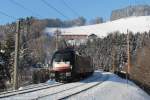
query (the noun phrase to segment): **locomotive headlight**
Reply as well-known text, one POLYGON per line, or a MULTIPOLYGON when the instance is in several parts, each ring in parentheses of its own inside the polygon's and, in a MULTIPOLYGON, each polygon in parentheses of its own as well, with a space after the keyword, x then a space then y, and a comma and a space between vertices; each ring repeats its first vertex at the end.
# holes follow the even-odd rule
POLYGON ((72 64, 70 67, 71 71, 72 69, 72 64))
POLYGON ((65 63, 69 65, 70 65, 70 61, 66 61, 65 63))
POLYGON ((71 72, 66 72, 66 76, 71 76, 71 72))

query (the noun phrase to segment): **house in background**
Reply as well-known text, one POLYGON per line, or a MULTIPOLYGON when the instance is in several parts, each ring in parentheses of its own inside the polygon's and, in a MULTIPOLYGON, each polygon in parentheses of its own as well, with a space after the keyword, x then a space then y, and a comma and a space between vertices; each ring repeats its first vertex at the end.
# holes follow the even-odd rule
POLYGON ((73 46, 76 45, 77 46, 81 45, 85 45, 87 41, 87 37, 89 37, 87 35, 73 34, 61 34, 61 38, 62 38, 68 43, 73 46))
POLYGON ((68 44, 72 46, 74 46, 85 45, 90 38, 90 41, 92 41, 97 38, 97 37, 98 36, 93 33, 90 34, 90 32, 88 35, 86 31, 81 32, 83 33, 79 32, 79 34, 77 30, 77 32, 73 32, 66 29, 67 30, 63 30, 59 28, 54 28, 46 30, 46 33, 54 34, 52 35, 56 37, 56 41, 57 39, 60 40, 65 40, 67 43, 68 44))
POLYGON ((56 38, 56 39, 61 40, 65 40, 67 43, 68 44, 72 46, 74 46, 85 45, 87 41, 88 37, 88 35, 86 34, 77 34, 79 33, 75 34, 70 33, 66 32, 68 33, 64 32, 63 32, 57 29, 58 30, 53 31, 55 32, 53 33, 56 38))

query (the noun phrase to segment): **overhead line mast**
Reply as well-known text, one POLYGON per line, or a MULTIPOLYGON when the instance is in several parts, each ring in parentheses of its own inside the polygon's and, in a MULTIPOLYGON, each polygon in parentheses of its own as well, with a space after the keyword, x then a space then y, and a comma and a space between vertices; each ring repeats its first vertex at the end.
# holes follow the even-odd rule
POLYGON ((18 72, 19 58, 19 44, 20 30, 20 19, 17 23, 16 35, 15 46, 15 55, 14 68, 14 74, 13 87, 15 90, 18 89, 18 72))
MULTIPOLYGON (((18 64, 19 56, 19 41, 20 27, 20 19, 17 23, 17 24, 16 28, 17 27, 16 32, 16 36, 15 40, 16 38, 15 43, 15 55, 14 68, 13 82, 13 89, 16 89, 14 90, 18 89, 18 66, 19 62, 18 64)), ((6 13, 2 11, 0 11, 0 15, 1 14, 12 19, 17 20, 17 18, 13 16, 11 16, 6 13)))
POLYGON ((128 30, 127 31, 127 49, 128 59, 128 63, 127 74, 130 75, 131 66, 131 62, 130 59, 131 61, 130 52, 130 34, 128 30))

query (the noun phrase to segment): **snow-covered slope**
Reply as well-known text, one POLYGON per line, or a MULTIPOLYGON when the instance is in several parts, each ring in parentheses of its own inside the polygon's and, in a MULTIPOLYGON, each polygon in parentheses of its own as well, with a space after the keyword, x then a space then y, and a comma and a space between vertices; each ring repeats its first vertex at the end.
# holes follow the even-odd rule
MULTIPOLYGON (((149 31, 150 29, 150 16, 137 16, 139 17, 134 16, 134 17, 125 18, 117 20, 104 23, 101 24, 91 25, 77 27, 67 28, 62 28, 60 29, 63 35, 64 34, 84 34, 89 35, 93 33, 100 37, 107 36, 108 34, 109 33, 117 31, 119 31, 123 33, 126 33, 128 28, 129 31, 135 32, 134 33, 138 32, 142 32, 149 31)), ((57 28, 46 28, 46 32, 52 33, 57 30, 55 29, 57 28)))

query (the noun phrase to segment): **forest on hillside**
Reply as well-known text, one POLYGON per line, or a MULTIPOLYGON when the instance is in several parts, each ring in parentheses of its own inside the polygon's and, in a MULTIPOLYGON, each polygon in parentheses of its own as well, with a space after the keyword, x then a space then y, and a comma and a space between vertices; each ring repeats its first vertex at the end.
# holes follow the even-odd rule
MULTIPOLYGON (((127 34, 122 33, 118 32, 114 32, 116 33, 111 33, 107 36, 103 38, 97 38, 91 41, 89 40, 87 43, 87 45, 83 45, 77 50, 81 52, 81 54, 90 56, 93 60, 93 62, 96 70, 100 68, 107 71, 112 71, 114 65, 116 71, 123 71, 127 72, 127 66, 128 60, 127 62, 128 57, 127 52, 127 34)), ((130 32, 129 35, 130 52, 131 62, 131 69, 130 78, 142 87, 142 88, 150 93, 150 54, 150 32, 136 33, 132 34, 134 33, 130 32)))

